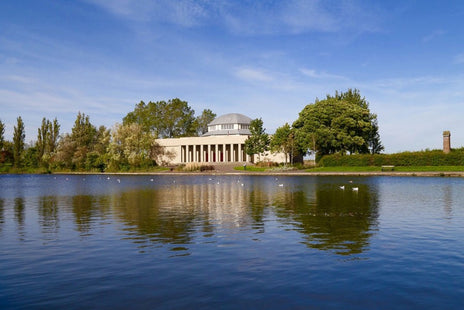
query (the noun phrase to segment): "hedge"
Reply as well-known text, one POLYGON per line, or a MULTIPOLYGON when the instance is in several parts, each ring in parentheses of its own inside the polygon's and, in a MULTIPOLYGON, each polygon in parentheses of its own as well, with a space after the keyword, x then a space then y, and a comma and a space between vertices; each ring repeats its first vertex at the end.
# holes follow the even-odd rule
POLYGON ((464 149, 456 149, 447 154, 440 150, 413 152, 405 152, 393 154, 374 154, 340 155, 342 154, 327 155, 321 158, 319 165, 324 167, 343 166, 381 166, 385 165, 404 166, 464 166, 464 149))

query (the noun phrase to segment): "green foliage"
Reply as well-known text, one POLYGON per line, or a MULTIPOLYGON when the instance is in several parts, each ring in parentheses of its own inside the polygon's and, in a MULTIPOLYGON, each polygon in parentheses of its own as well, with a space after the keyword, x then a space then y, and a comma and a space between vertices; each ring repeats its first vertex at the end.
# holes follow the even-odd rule
POLYGON ((322 167, 351 166, 371 166, 394 165, 395 167, 400 166, 464 166, 464 152, 463 148, 458 150, 452 150, 449 154, 445 154, 442 150, 425 151, 417 152, 405 152, 393 154, 361 154, 346 156, 342 156, 338 154, 324 156, 319 163, 322 167))
POLYGON ((154 162, 154 156, 153 151, 155 148, 155 137, 153 133, 144 132, 141 125, 135 123, 124 125, 116 124, 113 133, 112 141, 109 145, 109 154, 110 170, 125 170, 129 167, 146 167, 153 166, 154 162))
POLYGON ((300 155, 300 151, 295 141, 295 130, 287 122, 286 124, 276 129, 275 133, 272 137, 270 141, 270 150, 275 153, 281 152, 285 153, 285 163, 287 163, 288 156, 292 165, 294 161, 294 158, 300 155))
POLYGON ((196 135, 197 131, 197 123, 194 116, 194 111, 187 102, 176 98, 166 102, 164 101, 150 102, 146 104, 142 101, 136 105, 134 110, 126 115, 123 119, 123 124, 126 125, 133 123, 135 123, 141 126, 143 131, 152 133, 161 138, 172 138, 196 135))
POLYGON ((208 131, 208 124, 212 122, 216 117, 216 114, 214 113, 209 109, 204 109, 201 115, 196 118, 196 122, 195 125, 197 131, 197 135, 200 136, 204 134, 208 131))
MULTIPOLYGON (((91 123, 89 117, 83 113, 79 112, 77 115, 71 134, 64 135, 60 141, 57 149, 54 163, 54 167, 75 170, 88 170, 92 168, 100 169, 100 166, 95 167, 91 167, 90 163, 94 162, 95 154, 103 155, 106 151, 106 147, 102 150, 103 154, 96 150, 96 146, 100 144, 99 135, 107 130, 103 127, 97 131, 96 127, 91 123)), ((57 140, 59 124, 55 123, 49 128, 50 136, 48 143, 51 145, 57 140)))
POLYGON ((21 117, 17 117, 17 124, 14 128, 13 141, 13 148, 14 166, 17 168, 22 166, 23 155, 24 151, 25 143, 25 129, 24 124, 21 117))
POLYGON ((263 153, 269 149, 270 140, 269 135, 265 133, 265 129, 263 127, 263 123, 262 119, 253 119, 250 124, 250 130, 251 134, 245 142, 245 151, 247 155, 252 156, 257 153, 259 157, 263 153))
POLYGON ((38 157, 38 151, 37 147, 30 147, 26 149, 24 155, 24 166, 30 168, 38 168, 39 164, 38 157))
POLYGON ((298 118, 292 126, 296 129, 295 138, 300 150, 306 151, 310 150, 317 153, 317 159, 324 155, 337 153, 344 154, 348 152, 352 154, 361 153, 369 153, 371 148, 372 152, 377 153, 383 149, 379 138, 377 122, 375 114, 370 113, 367 100, 361 97, 359 91, 350 89, 344 93, 336 92, 334 96, 327 95, 326 99, 319 101, 318 99, 312 104, 307 105, 300 113, 298 118))
POLYGON ((58 144, 59 130, 60 126, 56 118, 52 122, 43 117, 41 126, 38 130, 37 143, 36 141, 37 155, 37 160, 39 165, 46 167, 48 167, 50 162, 52 161, 58 144))

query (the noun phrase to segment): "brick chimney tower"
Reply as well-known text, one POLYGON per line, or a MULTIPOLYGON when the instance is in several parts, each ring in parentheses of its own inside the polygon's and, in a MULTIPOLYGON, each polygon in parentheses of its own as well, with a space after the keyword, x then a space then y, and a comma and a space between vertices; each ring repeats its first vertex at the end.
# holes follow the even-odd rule
POLYGON ((450 153, 451 148, 450 139, 450 131, 444 131, 443 134, 443 152, 446 154, 450 153))

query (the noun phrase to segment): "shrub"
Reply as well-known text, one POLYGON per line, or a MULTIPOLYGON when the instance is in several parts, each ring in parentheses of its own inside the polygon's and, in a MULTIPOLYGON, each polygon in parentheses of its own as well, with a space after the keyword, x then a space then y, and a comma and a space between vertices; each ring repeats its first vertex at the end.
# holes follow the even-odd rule
POLYGON ((324 156, 319 163, 320 165, 325 167, 338 166, 380 166, 384 165, 405 166, 464 166, 464 148, 452 150, 448 155, 439 150, 428 150, 416 152, 406 152, 391 154, 372 154, 343 155, 337 154, 324 156))

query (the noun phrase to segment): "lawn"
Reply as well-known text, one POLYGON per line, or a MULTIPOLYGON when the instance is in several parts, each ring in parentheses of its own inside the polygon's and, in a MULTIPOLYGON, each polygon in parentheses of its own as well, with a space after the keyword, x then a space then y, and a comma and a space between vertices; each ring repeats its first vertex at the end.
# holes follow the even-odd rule
MULTIPOLYGON (((459 172, 464 171, 464 166, 395 166, 392 172, 455 172, 459 172)), ((356 167, 348 166, 339 166, 337 167, 319 167, 305 170, 308 172, 380 172, 382 171, 381 167, 371 166, 361 166, 363 167, 355 166, 356 167)))

